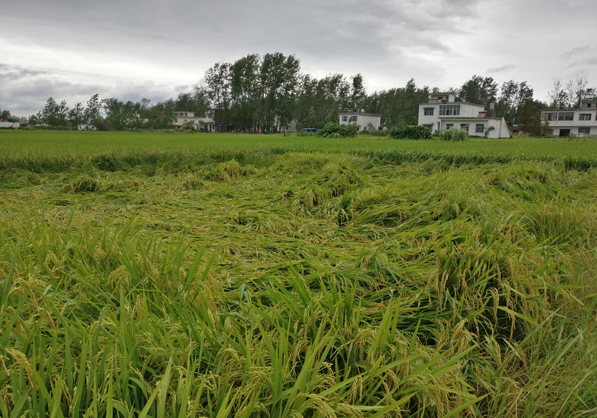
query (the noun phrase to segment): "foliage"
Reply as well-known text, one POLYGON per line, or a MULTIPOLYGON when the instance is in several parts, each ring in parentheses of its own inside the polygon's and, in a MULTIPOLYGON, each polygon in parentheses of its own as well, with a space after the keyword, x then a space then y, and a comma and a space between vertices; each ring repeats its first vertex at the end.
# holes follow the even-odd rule
POLYGON ((389 134, 392 139, 403 139, 426 140, 433 138, 429 129, 423 126, 417 125, 403 125, 401 126, 395 127, 390 130, 389 134))
POLYGON ((412 125, 416 125, 418 121, 419 104, 428 101, 429 95, 429 91, 428 87, 418 88, 414 79, 410 79, 404 87, 396 88, 373 93, 366 98, 363 102, 363 108, 366 108, 368 112, 381 114, 381 124, 387 126, 412 125))
POLYGON ((464 83, 456 93, 461 101, 483 105, 488 110, 490 103, 495 103, 497 99, 498 83, 491 77, 485 77, 474 75, 472 78, 464 83))
POLYGON ((0 111, 0 119, 2 119, 8 122, 19 122, 19 118, 15 116, 11 115, 11 113, 10 111, 5 109, 0 111))
POLYGON ((484 134, 484 138, 488 138, 489 134, 494 131, 495 131, 495 127, 494 126, 490 126, 486 128, 484 134))
POLYGON ((524 132, 532 136, 546 136, 550 135, 552 130, 547 121, 541 121, 541 115, 542 103, 538 103, 532 100, 528 100, 524 105, 520 115, 520 129, 524 132))
POLYGON ((527 142, 475 140, 460 144, 425 141, 358 140, 340 141, 294 137, 296 147, 312 147, 305 153, 280 148, 283 136, 232 136, 229 142, 203 134, 204 141, 178 136, 92 132, 60 134, 58 144, 50 132, 0 133, 2 153, 0 176, 0 352, 0 415, 5 416, 256 416, 338 416, 471 417, 592 416, 597 402, 595 246, 597 242, 597 209, 594 197, 595 169, 568 168, 558 151, 594 149, 586 144, 529 139, 534 148, 549 149, 526 162, 514 154, 509 161, 503 149, 529 149, 527 142), (46 148, 36 155, 32 146, 38 136, 46 148), (407 146, 415 152, 400 154, 396 150, 407 146), (339 147, 323 153, 323 144, 339 147))
POLYGON ((455 142, 460 141, 464 141, 468 140, 468 135, 465 130, 453 127, 442 131, 440 137, 441 140, 455 142))
POLYGON ((319 137, 330 138, 343 138, 356 137, 358 133, 358 126, 355 124, 339 124, 332 122, 328 122, 323 128, 318 130, 316 135, 319 137))

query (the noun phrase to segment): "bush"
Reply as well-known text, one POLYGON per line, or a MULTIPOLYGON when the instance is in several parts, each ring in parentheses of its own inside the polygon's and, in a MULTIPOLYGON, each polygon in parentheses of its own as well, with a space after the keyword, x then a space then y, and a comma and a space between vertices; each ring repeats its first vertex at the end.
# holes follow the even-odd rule
POLYGON ((389 134, 392 139, 399 139, 428 140, 432 138, 431 131, 427 128, 423 126, 407 125, 392 128, 389 134))
POLYGON ((468 135, 466 131, 458 128, 451 128, 444 130, 441 134, 440 139, 446 141, 463 141, 468 140, 468 135))
POLYGON ((358 132, 358 127, 356 124, 342 125, 332 122, 328 122, 324 127, 317 132, 317 137, 332 138, 341 138, 356 137, 358 132))

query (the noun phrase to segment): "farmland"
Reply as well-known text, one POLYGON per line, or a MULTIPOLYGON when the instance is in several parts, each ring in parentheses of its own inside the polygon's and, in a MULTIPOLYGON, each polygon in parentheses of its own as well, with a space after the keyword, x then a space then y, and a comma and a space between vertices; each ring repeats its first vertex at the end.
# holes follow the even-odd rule
POLYGON ((597 142, 536 139, 472 140, 460 144, 431 141, 397 141, 381 138, 332 139, 276 136, 24 131, 0 133, 0 416, 297 417, 365 416, 370 417, 476 417, 595 416, 597 409, 596 317, 597 297, 597 142))

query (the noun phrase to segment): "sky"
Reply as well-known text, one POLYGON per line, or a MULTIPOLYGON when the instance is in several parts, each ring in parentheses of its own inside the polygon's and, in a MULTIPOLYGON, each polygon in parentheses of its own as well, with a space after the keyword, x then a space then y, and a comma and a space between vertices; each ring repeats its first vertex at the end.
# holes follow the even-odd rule
POLYGON ((248 54, 276 52, 295 56, 301 61, 301 72, 317 77, 340 73, 348 77, 360 73, 364 76, 368 93, 403 86, 413 77, 418 86, 457 88, 474 75, 490 76, 500 83, 510 80, 527 82, 534 90, 536 99, 545 101, 555 79, 566 81, 578 75, 586 76, 590 85, 597 88, 597 0, 589 0, 292 0, 3 0, 0 4, 0 109, 7 109, 16 116, 28 116, 41 110, 49 97, 66 101, 71 108, 77 101, 85 104, 93 94, 133 101, 148 98, 154 103, 191 91, 208 68, 219 62, 232 62, 248 54))

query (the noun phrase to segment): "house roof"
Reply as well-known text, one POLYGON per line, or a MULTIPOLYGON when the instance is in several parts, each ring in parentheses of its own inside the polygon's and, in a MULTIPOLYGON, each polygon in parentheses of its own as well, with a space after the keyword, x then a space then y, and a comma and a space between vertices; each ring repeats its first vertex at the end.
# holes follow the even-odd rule
POLYGON ((339 112, 339 116, 344 116, 342 115, 350 116, 359 115, 370 116, 374 116, 381 117, 381 114, 368 113, 364 112, 349 112, 345 111, 347 112, 339 112))
POLYGON ((457 115, 455 116, 439 116, 438 118, 442 120, 444 119, 447 120, 462 120, 471 121, 475 120, 479 121, 488 120, 501 120, 504 118, 490 117, 461 117, 457 115))
POLYGON ((438 105, 459 104, 465 104, 484 107, 484 105, 475 103, 467 102, 448 102, 444 103, 444 102, 431 103, 427 102, 422 102, 424 103, 420 103, 419 106, 426 105, 438 105))

